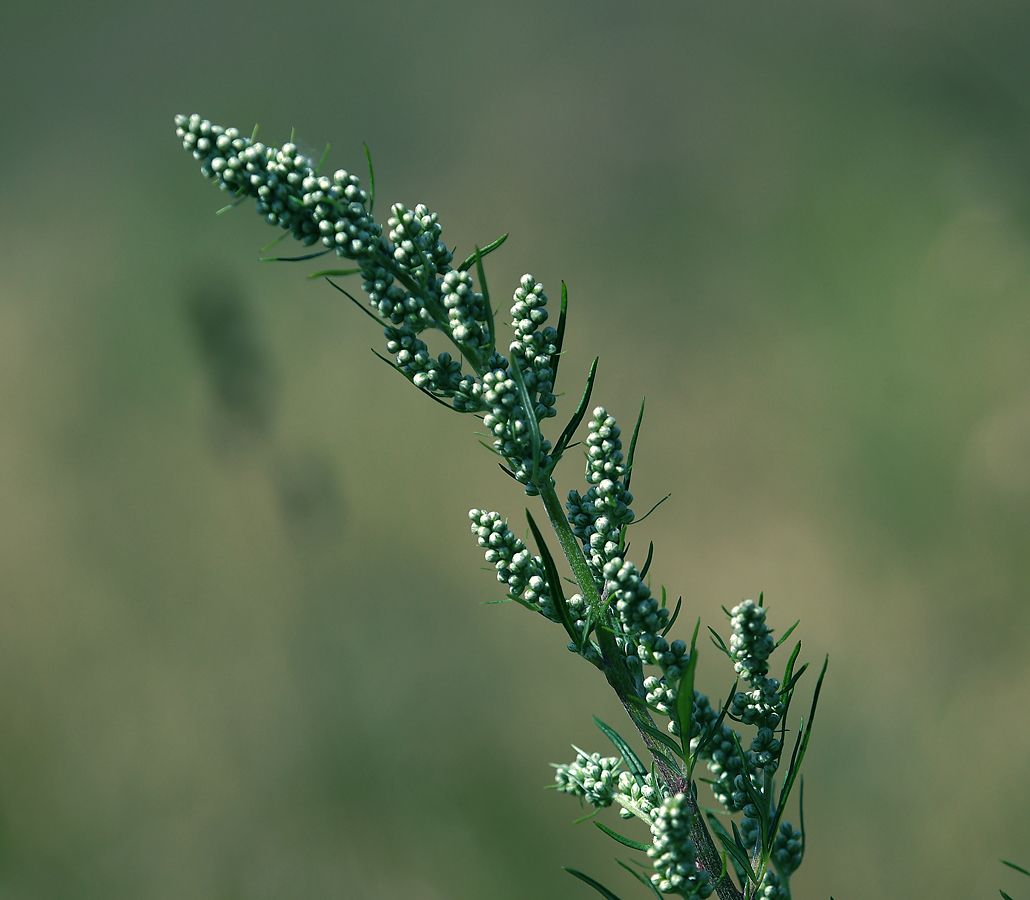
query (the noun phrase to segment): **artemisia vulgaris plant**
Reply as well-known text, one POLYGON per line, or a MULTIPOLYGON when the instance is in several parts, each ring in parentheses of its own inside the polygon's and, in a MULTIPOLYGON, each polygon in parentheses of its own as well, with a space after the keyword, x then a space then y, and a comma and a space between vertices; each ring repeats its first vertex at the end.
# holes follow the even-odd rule
MULTIPOLYGON (((555 414, 555 385, 565 333, 567 297, 563 284, 557 326, 550 325, 544 286, 527 273, 514 290, 507 354, 498 350, 498 331, 483 269, 483 258, 503 244, 504 236, 457 263, 442 239, 438 217, 424 206, 392 205, 385 227, 373 218, 374 182, 370 157, 368 191, 346 170, 325 174, 291 142, 275 148, 194 115, 175 117, 176 133, 210 179, 239 202, 251 198, 264 220, 317 251, 294 260, 335 253, 353 266, 319 273, 369 315, 384 332, 390 365, 437 403, 481 419, 504 473, 539 500, 576 585, 573 594, 531 511, 526 512, 535 554, 498 511, 471 509, 471 530, 511 599, 562 628, 568 648, 601 673, 618 696, 646 751, 644 760, 610 724, 594 720, 616 755, 579 750, 572 762, 555 766, 555 788, 599 810, 615 805, 623 819, 641 821, 628 836, 596 819, 597 828, 636 857, 621 863, 651 894, 698 898, 787 900, 805 849, 803 806, 799 801, 799 830, 783 817, 808 746, 825 663, 817 680, 808 716, 789 729, 788 714, 805 665, 796 668, 800 642, 780 662, 782 678, 770 676, 770 659, 795 626, 775 640, 762 601, 745 600, 727 611, 729 638, 709 628, 717 652, 727 657, 735 674, 724 701, 714 702, 694 688, 699 619, 688 642, 669 638, 682 603, 672 608, 648 587, 654 545, 640 567, 627 557, 627 531, 635 521, 630 490, 634 452, 643 406, 625 454, 617 421, 602 407, 589 406, 598 360, 592 363, 578 407, 557 437, 545 438, 545 425, 555 414), (571 448, 585 418, 586 489, 558 497, 554 470, 571 448), (442 335, 454 349, 433 355, 422 336, 431 330, 442 335), (369 303, 360 303, 335 279, 358 277, 369 303), (706 781, 719 810, 708 809, 696 782, 706 781), (704 763, 709 778, 699 777, 698 763, 704 763)), ((615 894, 587 874, 567 870, 610 900, 615 894)))

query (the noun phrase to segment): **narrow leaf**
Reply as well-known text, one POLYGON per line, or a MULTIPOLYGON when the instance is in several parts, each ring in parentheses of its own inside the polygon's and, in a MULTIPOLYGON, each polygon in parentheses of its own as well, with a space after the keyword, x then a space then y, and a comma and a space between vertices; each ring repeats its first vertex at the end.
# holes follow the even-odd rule
POLYGON ((683 752, 677 743, 669 736, 650 724, 645 722, 636 722, 637 727, 648 734, 657 741, 673 752, 678 757, 685 758, 683 752))
POLYGON ((607 835, 621 844, 635 850, 646 852, 652 845, 639 842, 619 834, 607 826, 600 822, 594 822, 594 825, 607 835))
POLYGON ((693 720, 692 716, 694 691, 694 681, 698 652, 695 645, 700 622, 698 618, 698 624, 695 630, 687 666, 680 679, 677 694, 677 720, 679 725, 681 746, 685 757, 689 757, 692 725, 693 720))
POLYGON ((1030 876, 1030 871, 1020 866, 1008 861, 1004 860, 1000 860, 1003 864, 1020 872, 1026 875, 1030 876))
POLYGON ((569 867, 562 867, 565 871, 584 882, 595 889, 599 893, 608 900, 621 900, 615 894, 595 880, 583 873, 569 867))
POLYGON ((711 634, 714 645, 724 652, 732 661, 733 657, 721 636, 710 626, 707 626, 711 634))
POLYGON ((530 479, 530 483, 536 485, 539 473, 539 460, 542 437, 536 416, 534 403, 525 382, 517 356, 513 352, 511 362, 510 371, 518 389, 520 400, 529 430, 532 458, 532 467, 530 479))
POLYGON ((367 144, 363 142, 369 171, 369 213, 371 216, 374 207, 375 191, 375 187, 374 172, 370 150, 367 144))
POLYGON ((310 280, 322 277, 343 277, 361 273, 361 268, 351 268, 353 269, 323 270, 318 272, 312 273, 307 276, 310 280))
POLYGON ((648 879, 625 863, 616 858, 616 862, 630 873, 635 878, 648 888, 658 900, 664 900, 661 894, 648 879))
POLYGON ((588 376, 585 389, 578 407, 555 444, 552 456, 556 463, 563 453, 569 441, 581 423, 589 404, 593 386, 600 357, 596 357, 593 362, 588 376))
POLYGON ((756 881, 750 861, 749 854, 743 849, 735 823, 731 822, 736 840, 732 838, 722 829, 716 832, 716 835, 730 856, 735 865, 744 876, 743 881, 756 881))
POLYGON ((637 519, 634 519, 631 524, 637 524, 645 519, 664 502, 671 497, 671 493, 668 494, 656 503, 652 507, 645 515, 637 519))
POLYGON ((489 346, 492 350, 495 346, 495 325, 492 307, 484 270, 482 263, 482 251, 476 246, 474 255, 477 273, 480 287, 480 291, 483 297, 489 341, 489 346))
POLYGON ((785 641, 798 625, 800 620, 796 620, 794 624, 789 627, 788 629, 780 638, 775 644, 773 649, 775 650, 777 648, 785 641))
POLYGON ((268 262, 291 262, 304 261, 320 257, 333 251, 328 249, 295 257, 259 257, 259 261, 268 262))
POLYGON ((653 557, 654 546, 653 541, 649 543, 648 555, 645 562, 639 573, 641 579, 645 578, 648 571, 651 565, 653 557))
POLYGON ((556 385, 558 368, 561 358, 567 319, 567 287, 564 281, 562 281, 561 288, 561 296, 559 318, 557 328, 557 335, 555 343, 556 349, 551 361, 551 366, 553 374, 552 383, 556 385))
POLYGON ((787 774, 782 787, 773 826, 777 827, 784 811, 788 795, 798 775, 810 738, 818 701, 828 664, 828 656, 827 656, 814 690, 809 719, 805 727, 802 739, 795 747, 787 774))
POLYGON ((553 558, 538 527, 528 509, 526 513, 530 528, 535 538, 545 570, 552 602, 556 607, 559 617, 569 636, 576 646, 580 646, 580 638, 575 629, 561 585, 561 581, 553 558))
POLYGON ((633 465, 637 440, 643 417, 646 399, 647 397, 643 398, 637 420, 630 443, 628 453, 626 464, 627 473, 625 481, 626 489, 629 490, 633 469, 633 465))
POLYGON ((317 175, 325 163, 330 149, 330 144, 327 142, 325 149, 322 156, 314 170, 317 175))
POLYGON ((353 295, 327 277, 326 279, 328 283, 351 300, 360 310, 382 326, 382 320, 366 305, 357 300, 353 295))
POLYGON ((669 621, 662 633, 663 637, 670 632, 677 619, 682 606, 682 595, 678 599, 677 604, 669 621))
POLYGON ((480 258, 484 257, 501 246, 507 238, 509 234, 503 234, 502 236, 481 249, 476 246, 476 251, 463 261, 461 265, 458 267, 458 271, 466 271, 472 267, 476 262, 477 256, 480 258))
POLYGON ((594 715, 593 720, 595 724, 613 744, 623 758, 629 770, 638 781, 638 785, 642 784, 642 779, 646 779, 648 770, 627 743, 615 730, 594 715))
MULTIPOLYGON (((706 810, 706 818, 711 829, 719 838, 724 844, 728 842, 732 844, 732 838, 712 811, 706 810)), ((723 864, 725 868, 725 858, 728 856, 732 862, 734 870, 741 885, 745 884, 747 880, 746 872, 736 857, 729 853, 723 852, 723 864)))

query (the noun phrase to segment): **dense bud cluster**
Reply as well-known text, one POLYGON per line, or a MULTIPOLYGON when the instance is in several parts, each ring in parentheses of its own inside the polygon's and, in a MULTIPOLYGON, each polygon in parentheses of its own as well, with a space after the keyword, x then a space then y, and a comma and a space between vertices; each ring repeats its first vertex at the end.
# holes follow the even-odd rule
POLYGON ((471 531, 476 535, 479 546, 486 549, 485 558, 497 571, 497 579, 508 586, 511 596, 523 599, 551 621, 560 621, 549 594, 541 560, 531 554, 525 544, 509 528, 498 512, 470 509, 471 531))
POLYGON ((765 676, 768 671, 768 658, 775 646, 771 631, 765 623, 766 610, 748 598, 731 610, 731 626, 733 633, 730 639, 729 648, 736 672, 749 681, 754 681, 756 676, 765 676))
POLYGON ((800 867, 804 853, 802 833, 794 829, 790 822, 783 821, 780 825, 779 829, 774 839, 771 859, 781 876, 788 877, 800 867))
POLYGON ((576 747, 577 759, 571 764, 555 764, 555 783, 558 791, 582 798, 597 808, 605 808, 612 804, 620 774, 619 769, 622 761, 618 758, 602 758, 599 753, 588 754, 576 747))
POLYGON ((763 878, 758 900, 791 900, 791 896, 789 891, 785 886, 781 884, 780 880, 774 872, 767 870, 763 878))
POLYGON ((286 230, 303 243, 309 245, 319 241, 342 257, 359 260, 376 251, 381 233, 366 207, 369 198, 356 177, 340 169, 331 177, 317 175, 308 158, 299 153, 295 144, 289 142, 277 149, 241 136, 238 130, 215 125, 197 115, 177 115, 175 119, 177 135, 202 165, 202 172, 226 191, 256 198, 258 211, 268 222, 286 230))
POLYGON ((707 898, 713 890, 708 873, 697 866, 697 851, 690 834, 694 817, 685 795, 681 793, 666 799, 655 811, 651 828, 653 839, 652 847, 647 851, 657 872, 651 877, 652 883, 658 891, 690 898, 707 898))
MULTIPOLYGON (((631 773, 625 772, 619 772, 618 793, 624 800, 628 801, 644 815, 650 817, 653 811, 662 801, 662 795, 651 776, 645 777, 640 785, 631 773)), ((634 812, 624 807, 619 811, 622 818, 628 819, 634 817, 634 812)))
POLYGON ((390 242, 393 246, 393 258, 398 265, 411 273, 428 286, 435 288, 438 275, 448 270, 453 257, 440 238, 442 231, 437 214, 431 213, 424 204, 417 204, 413 212, 400 203, 395 203, 391 208, 392 215, 388 220, 390 242))
POLYGON ((778 680, 767 676, 769 655, 775 647, 775 642, 765 620, 767 610, 750 600, 746 600, 731 610, 731 625, 733 632, 730 638, 729 649, 736 671, 750 683, 752 690, 737 692, 731 700, 731 713, 736 719, 759 729, 749 748, 753 765, 772 772, 777 769, 782 747, 774 732, 781 721, 784 708, 778 680))
POLYGON ((630 506, 634 498, 625 486, 626 468, 621 450, 620 430, 614 418, 608 415, 604 407, 597 407, 593 412, 586 441, 587 447, 586 481, 593 486, 583 496, 576 490, 569 491, 567 505, 569 522, 578 538, 583 542, 588 561, 598 571, 619 553, 622 528, 633 521, 634 514, 630 506))

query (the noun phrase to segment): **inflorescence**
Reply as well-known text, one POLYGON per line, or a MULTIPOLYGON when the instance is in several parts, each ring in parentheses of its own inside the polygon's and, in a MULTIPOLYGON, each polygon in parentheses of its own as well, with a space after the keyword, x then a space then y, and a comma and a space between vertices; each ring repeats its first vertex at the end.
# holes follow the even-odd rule
POLYGON ((650 772, 608 725, 602 728, 621 753, 615 758, 579 750, 573 763, 557 765, 554 787, 599 810, 616 804, 624 818, 639 818, 649 827, 653 890, 689 898, 741 896, 712 862, 719 858, 697 806, 692 767, 699 760, 707 761, 712 792, 728 815, 743 814, 731 837, 712 815, 709 819, 742 884, 750 882, 749 897, 790 900, 789 879, 802 861, 805 840, 781 815, 809 735, 797 744, 778 800, 773 777, 779 767, 792 689, 804 668, 794 675, 795 648, 782 682, 769 676, 769 657, 776 648, 762 602, 746 600, 729 611, 731 634, 728 645, 713 631, 715 644, 730 658, 738 678, 725 704, 714 704, 692 686, 697 646, 666 638, 676 616, 650 589, 645 572, 627 558, 627 530, 635 521, 629 485, 633 459, 623 456, 620 427, 602 406, 593 410, 585 443, 587 490, 569 490, 563 512, 550 475, 587 410, 594 370, 576 414, 555 445, 542 436, 541 424, 555 415, 555 380, 564 329, 564 291, 558 328, 548 324, 547 294, 532 275, 523 275, 513 295, 508 357, 497 350, 494 321, 481 258, 502 243, 503 237, 455 268, 437 216, 422 205, 393 204, 385 229, 373 217, 374 195, 344 169, 325 176, 291 141, 276 149, 194 115, 175 117, 176 132, 205 175, 240 201, 250 197, 265 220, 301 242, 354 262, 357 268, 321 274, 359 276, 370 305, 363 308, 382 325, 393 366, 419 389, 456 410, 480 416, 507 471, 531 495, 541 494, 580 590, 567 599, 546 548, 534 555, 497 511, 470 510, 472 532, 511 599, 564 626, 570 638, 569 648, 605 672, 655 758, 650 772), (434 329, 458 351, 433 354, 421 336, 434 329), (756 729, 747 750, 729 721, 756 729), (665 734, 654 726, 653 714, 668 719, 665 734), (469 270, 475 265, 480 291, 469 270))

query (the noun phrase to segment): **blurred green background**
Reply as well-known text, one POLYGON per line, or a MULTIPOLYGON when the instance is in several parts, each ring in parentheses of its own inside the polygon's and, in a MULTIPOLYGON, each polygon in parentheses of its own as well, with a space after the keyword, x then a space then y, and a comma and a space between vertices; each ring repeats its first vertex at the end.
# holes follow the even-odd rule
MULTIPOLYGON (((246 208, 215 217, 224 201, 173 135, 172 115, 194 112, 281 143, 295 126, 302 148, 363 174, 362 140, 374 151, 380 212, 395 200, 428 203, 461 257, 505 231, 512 236, 486 267, 498 303, 531 271, 556 298, 564 278, 571 302, 560 415, 568 416, 593 354, 602 357, 595 397, 629 428, 643 394, 648 403, 633 487, 640 513, 670 490, 673 497, 633 534, 638 551, 655 541, 654 582, 685 598, 684 629, 695 616, 726 631, 720 608, 762 591, 780 632, 800 616, 805 659, 831 661, 806 771, 808 857, 796 880, 796 898, 1028 896, 1026 880, 996 860, 1030 861, 1030 607, 1030 5, 1012 0, 706 2, 154 3, 115 0, 46 6, 7 0, 0 40, 2 87, 0 341, 0 898, 515 900, 596 896, 558 869, 564 863, 590 872, 627 897, 640 896, 611 858, 621 854, 564 798, 541 789, 575 744, 610 752, 589 716, 623 721, 594 672, 566 652, 558 630, 516 606, 481 606, 501 595, 467 529, 468 507, 497 508, 518 522, 527 500, 474 439, 475 424, 432 405, 370 355, 383 341, 370 322, 327 285, 303 277, 324 263, 261 265, 256 251, 276 235, 246 208)), ((730 668, 703 649, 699 686, 722 697, 730 668)), ((582 487, 579 457, 570 453, 559 488, 582 487)))

